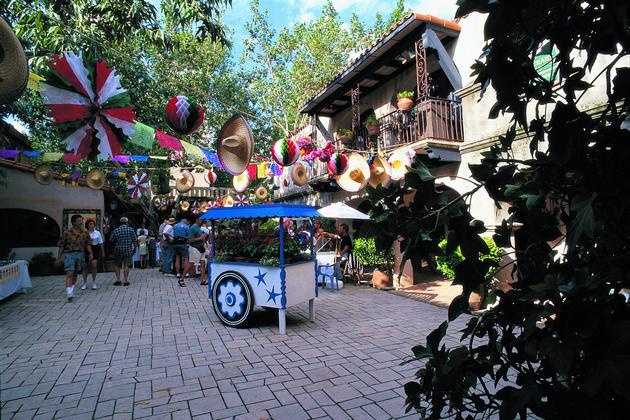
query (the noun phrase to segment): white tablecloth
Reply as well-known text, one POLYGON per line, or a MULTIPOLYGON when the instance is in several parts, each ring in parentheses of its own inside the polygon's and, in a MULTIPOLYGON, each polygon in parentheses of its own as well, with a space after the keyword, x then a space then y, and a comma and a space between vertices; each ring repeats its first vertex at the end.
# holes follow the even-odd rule
POLYGON ((32 286, 28 270, 28 266, 27 262, 21 260, 11 264, 0 267, 0 299, 3 299, 23 288, 31 288, 32 286))

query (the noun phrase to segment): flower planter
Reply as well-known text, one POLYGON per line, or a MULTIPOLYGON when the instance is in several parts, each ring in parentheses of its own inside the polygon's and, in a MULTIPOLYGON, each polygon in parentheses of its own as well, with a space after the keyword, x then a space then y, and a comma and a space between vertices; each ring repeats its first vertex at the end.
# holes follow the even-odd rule
POLYGON ((352 139, 352 137, 350 136, 338 136, 338 140, 343 144, 347 144, 351 143, 352 139))
POLYGON ((397 106, 399 110, 404 110, 402 111, 410 110, 413 106, 413 99, 406 97, 401 97, 403 98, 398 98, 397 102, 397 106))
POLYGON ((380 125, 376 124, 369 124, 371 125, 366 125, 366 128, 369 136, 376 136, 379 134, 380 130, 380 125))
POLYGON ((389 288, 393 287, 393 283, 392 279, 386 272, 382 272, 376 269, 372 273, 372 286, 375 288, 389 288))

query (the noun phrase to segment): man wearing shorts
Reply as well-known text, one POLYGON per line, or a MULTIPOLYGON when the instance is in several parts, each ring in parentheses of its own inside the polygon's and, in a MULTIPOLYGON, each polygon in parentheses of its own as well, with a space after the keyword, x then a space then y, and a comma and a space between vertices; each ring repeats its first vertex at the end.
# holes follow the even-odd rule
POLYGON ((64 232, 58 244, 59 248, 58 261, 63 262, 66 275, 65 281, 67 298, 68 302, 71 302, 73 298, 73 292, 78 272, 82 270, 85 263, 85 259, 86 251, 89 261, 93 258, 90 235, 83 227, 83 217, 79 215, 72 215, 71 220, 72 226, 64 232))
POLYGON ((196 264, 200 264, 200 285, 207 285, 206 271, 205 262, 206 262, 205 255, 206 250, 205 247, 205 243, 208 235, 202 231, 201 226, 203 222, 201 219, 197 219, 190 228, 188 233, 189 253, 189 263, 187 269, 191 274, 194 273, 194 267, 196 264))
POLYGON ((188 221, 186 218, 182 218, 173 228, 174 243, 173 244, 173 253, 175 261, 175 265, 176 275, 182 275, 178 280, 179 287, 186 287, 184 280, 185 276, 189 271, 188 267, 189 263, 188 261, 189 257, 188 234, 189 230, 188 221), (182 270, 180 274, 180 269, 182 270))
POLYGON ((138 244, 136 233, 129 225, 129 221, 127 217, 122 217, 120 220, 120 226, 115 229, 110 236, 110 240, 114 245, 114 260, 115 266, 114 268, 116 280, 113 284, 115 286, 119 286, 122 284, 127 287, 130 284, 128 280, 129 270, 132 265, 132 261, 135 248, 138 244), (120 266, 124 264, 124 284, 120 280, 120 266))

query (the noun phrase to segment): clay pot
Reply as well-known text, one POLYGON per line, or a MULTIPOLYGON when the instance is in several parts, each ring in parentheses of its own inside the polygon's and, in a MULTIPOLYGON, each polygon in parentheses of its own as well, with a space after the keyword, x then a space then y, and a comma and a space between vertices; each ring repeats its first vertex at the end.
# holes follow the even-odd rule
POLYGON ((386 288, 393 287, 393 280, 386 272, 382 272, 376 269, 372 273, 372 286, 375 288, 386 288))
POLYGON ((369 124, 371 125, 366 125, 366 128, 369 136, 376 136, 379 134, 380 130, 380 125, 376 124, 369 124))
POLYGON ((397 102, 397 106, 399 110, 405 110, 403 111, 409 110, 413 107, 413 103, 414 103, 413 99, 406 97, 402 97, 404 98, 398 98, 397 102))
POLYGON ((347 144, 351 143, 352 139, 352 137, 350 136, 339 136, 338 139, 342 144, 347 144))

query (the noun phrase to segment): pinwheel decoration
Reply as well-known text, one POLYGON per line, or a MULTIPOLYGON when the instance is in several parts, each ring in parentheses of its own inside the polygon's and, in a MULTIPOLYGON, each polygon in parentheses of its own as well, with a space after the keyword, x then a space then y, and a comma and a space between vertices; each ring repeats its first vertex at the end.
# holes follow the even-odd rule
POLYGON ((149 176, 145 173, 140 174, 136 174, 129 178, 127 188, 132 199, 138 199, 148 192, 150 188, 149 183, 149 176))
POLYGON ((245 206, 249 205, 249 198, 247 195, 243 194, 237 194, 234 199, 234 206, 238 207, 241 206, 245 206))
POLYGON ((54 57, 48 64, 52 70, 46 78, 46 83, 41 83, 42 89, 40 93, 49 109, 49 115, 53 120, 53 124, 64 131, 66 150, 73 153, 74 160, 89 157, 105 160, 122 153, 122 137, 133 135, 135 114, 131 107, 131 100, 125 89, 121 87, 120 79, 114 68, 108 68, 104 61, 85 63, 82 53, 76 54, 70 50, 54 57))
POLYGON ((201 211, 201 206, 199 202, 200 201, 194 201, 192 205, 191 206, 190 210, 193 215, 199 215, 201 211))

